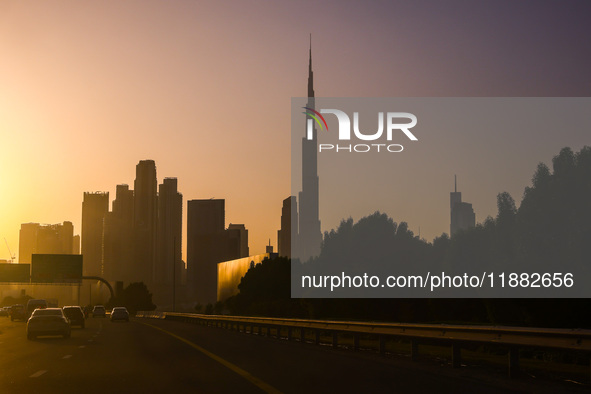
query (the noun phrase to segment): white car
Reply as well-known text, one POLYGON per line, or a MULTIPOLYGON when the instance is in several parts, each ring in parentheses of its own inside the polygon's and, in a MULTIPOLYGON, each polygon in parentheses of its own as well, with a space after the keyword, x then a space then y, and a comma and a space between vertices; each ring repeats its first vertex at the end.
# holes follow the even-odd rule
POLYGON ((45 309, 35 309, 28 321, 26 330, 28 339, 33 339, 40 335, 62 335, 65 339, 70 337, 71 330, 69 321, 64 314, 62 308, 47 308, 45 309))
POLYGON ((114 307, 112 311, 110 317, 111 321, 119 320, 123 320, 124 321, 129 322, 129 314, 126 308, 124 307, 114 307))

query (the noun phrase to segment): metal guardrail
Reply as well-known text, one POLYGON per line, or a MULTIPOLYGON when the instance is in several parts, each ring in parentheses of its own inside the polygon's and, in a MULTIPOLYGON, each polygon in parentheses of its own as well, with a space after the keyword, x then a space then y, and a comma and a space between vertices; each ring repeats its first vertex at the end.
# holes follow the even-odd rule
POLYGON ((136 317, 167 319, 246 331, 248 326, 253 334, 256 328, 261 335, 264 328, 267 335, 271 336, 274 329, 277 337, 281 337, 282 328, 286 333, 287 339, 293 340, 293 329, 299 330, 301 343, 306 343, 306 330, 315 332, 315 343, 320 343, 320 335, 327 332, 332 333, 332 346, 337 348, 339 334, 347 333, 353 335, 353 349, 359 351, 359 340, 361 335, 372 335, 379 337, 379 352, 385 353, 386 338, 402 338, 409 339, 411 343, 411 358, 417 360, 419 344, 430 343, 440 343, 452 345, 452 367, 461 366, 461 347, 472 344, 501 346, 508 349, 509 376, 517 376, 519 369, 519 349, 526 348, 551 349, 584 352, 588 358, 591 353, 591 330, 575 329, 560 329, 490 326, 385 323, 294 319, 216 315, 164 312, 138 312, 136 317))

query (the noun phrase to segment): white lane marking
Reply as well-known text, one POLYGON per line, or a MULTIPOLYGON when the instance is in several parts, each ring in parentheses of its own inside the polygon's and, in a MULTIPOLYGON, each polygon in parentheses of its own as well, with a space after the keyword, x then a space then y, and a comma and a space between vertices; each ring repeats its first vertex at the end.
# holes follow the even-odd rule
POLYGON ((31 375, 30 374, 30 378, 36 378, 46 373, 48 371, 44 370, 41 370, 37 372, 31 375))
POLYGON ((66 355, 61 358, 66 359, 73 357, 72 356, 72 355, 66 355))
POLYGON ((81 346, 78 347, 80 348, 85 348, 86 346, 85 345, 81 345, 81 346))

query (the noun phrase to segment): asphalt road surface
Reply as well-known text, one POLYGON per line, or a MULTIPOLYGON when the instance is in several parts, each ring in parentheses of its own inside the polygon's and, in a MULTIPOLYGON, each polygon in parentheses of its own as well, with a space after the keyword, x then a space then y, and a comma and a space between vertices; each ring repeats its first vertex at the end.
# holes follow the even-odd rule
POLYGON ((488 371, 481 373, 464 369, 454 370, 448 367, 361 352, 357 353, 325 346, 318 346, 184 323, 152 319, 132 319, 129 323, 121 322, 111 323, 108 318, 89 318, 85 329, 73 328, 71 338, 43 337, 27 341, 24 322, 12 322, 7 318, 0 318, 0 393, 251 393, 272 392, 299 393, 324 393, 335 392, 368 393, 373 392, 406 393, 451 392, 455 393, 540 392, 581 392, 581 388, 566 385, 561 382, 552 383, 523 380, 510 380, 503 375, 488 371))

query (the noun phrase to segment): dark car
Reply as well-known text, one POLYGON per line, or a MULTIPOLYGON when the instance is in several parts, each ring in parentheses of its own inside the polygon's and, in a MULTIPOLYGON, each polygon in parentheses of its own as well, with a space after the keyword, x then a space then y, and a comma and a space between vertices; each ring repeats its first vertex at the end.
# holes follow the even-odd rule
POLYGON ((103 305, 95 305, 92 312, 93 316, 93 318, 96 317, 106 317, 106 311, 103 305))
POLYGON ((62 308, 65 315, 70 322, 70 326, 80 326, 81 328, 85 328, 85 318, 84 313, 81 307, 77 306, 65 306, 62 308))
POLYGON ((23 321, 27 320, 28 317, 26 309, 24 305, 20 304, 16 304, 10 307, 10 315, 11 321, 19 320, 23 320, 23 321))
POLYGON ((62 308, 36 308, 33 312, 27 323, 27 327, 26 331, 28 339, 33 339, 40 335, 60 335, 66 338, 70 338, 70 324, 63 312, 62 308))
POLYGON ((112 311, 110 316, 110 320, 113 321, 120 320, 124 321, 129 322, 129 314, 126 308, 124 307, 114 307, 112 311))

